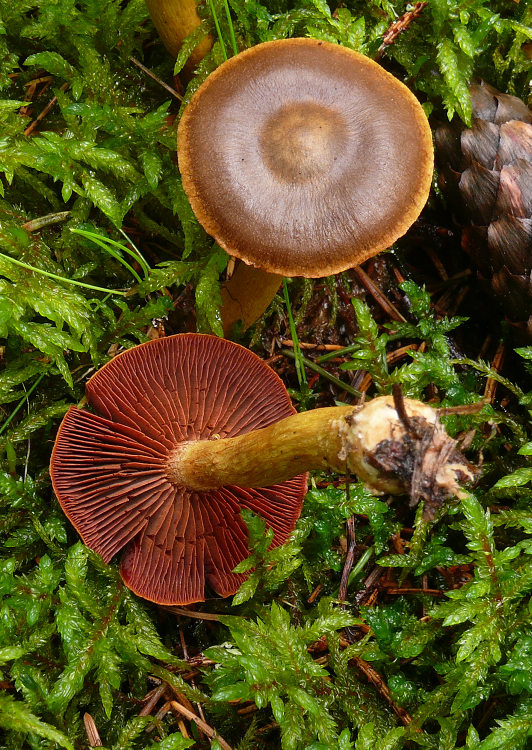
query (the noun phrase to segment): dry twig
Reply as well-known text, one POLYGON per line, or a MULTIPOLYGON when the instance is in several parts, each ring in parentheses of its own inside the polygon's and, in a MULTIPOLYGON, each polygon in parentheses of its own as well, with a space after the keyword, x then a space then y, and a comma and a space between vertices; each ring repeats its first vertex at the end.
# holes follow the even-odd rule
MULTIPOLYGON (((24 135, 27 136, 31 135, 36 126, 43 120, 55 105, 58 100, 55 94, 46 106, 24 131, 24 135)), ((65 91, 68 87, 69 83, 64 83, 60 88, 61 91, 65 91)))
POLYGON ((224 750, 232 750, 229 744, 209 725, 201 719, 194 713, 184 706, 176 701, 171 701, 170 704, 172 709, 176 711, 195 723, 208 737, 212 739, 216 738, 220 746, 224 750))
POLYGON ((133 57, 130 57, 129 60, 147 75, 157 82, 161 86, 169 93, 180 101, 182 101, 183 97, 171 87, 155 75, 150 69, 143 65, 140 61, 133 57))
POLYGON ((348 662, 357 667, 366 677, 370 683, 374 685, 378 693, 382 696, 392 709, 404 726, 408 726, 412 722, 412 718, 406 710, 399 706, 394 702, 389 689, 386 683, 377 671, 367 662, 359 657, 355 657, 348 662))
MULTIPOLYGON (((505 348, 503 342, 500 342, 490 367, 496 372, 501 371, 505 353, 505 348)), ((497 386, 497 381, 493 378, 487 378, 484 394, 484 398, 487 403, 492 403, 495 397, 497 386)))
POLYGON ((406 320, 403 316, 363 269, 359 266, 354 266, 353 271, 368 292, 388 315, 395 321, 405 322, 406 320))
POLYGON ((383 41, 377 52, 375 59, 378 61, 384 52, 386 48, 394 43, 399 35, 408 29, 413 21, 419 17, 426 6, 427 6, 428 2, 418 2, 413 5, 412 10, 407 11, 399 18, 391 24, 383 36, 383 41))

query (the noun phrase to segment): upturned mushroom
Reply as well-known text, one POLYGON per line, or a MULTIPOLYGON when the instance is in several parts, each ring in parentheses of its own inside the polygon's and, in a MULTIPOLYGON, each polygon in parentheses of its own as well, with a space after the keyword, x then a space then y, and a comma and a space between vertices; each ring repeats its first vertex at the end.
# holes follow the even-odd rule
POLYGON ((433 158, 431 131, 423 109, 411 91, 374 61, 350 49, 307 37, 266 42, 232 57, 215 70, 197 90, 184 111, 178 130, 178 159, 184 188, 199 222, 229 254, 245 262, 224 288, 222 316, 226 333, 239 318, 245 328, 263 312, 275 294, 282 276, 316 277, 338 273, 379 253, 406 232, 425 204, 431 185, 433 158), (249 284, 252 294, 242 293, 249 284))
POLYGON ((248 554, 247 531, 239 512, 246 507, 261 515, 274 532, 273 546, 285 542, 299 517, 310 469, 355 473, 378 492, 400 493, 415 488, 414 499, 423 498, 429 510, 459 491, 458 482, 472 477, 470 469, 443 428, 434 410, 419 402, 406 400, 398 410, 391 397, 381 397, 363 406, 331 407, 295 414, 281 380, 259 357, 233 342, 202 334, 182 334, 141 344, 115 357, 87 382, 87 399, 95 412, 72 407, 60 425, 51 461, 51 477, 58 501, 86 544, 108 561, 122 549, 121 574, 126 584, 138 595, 160 604, 187 604, 205 599, 206 586, 224 597, 234 593, 245 577, 231 572, 248 554))

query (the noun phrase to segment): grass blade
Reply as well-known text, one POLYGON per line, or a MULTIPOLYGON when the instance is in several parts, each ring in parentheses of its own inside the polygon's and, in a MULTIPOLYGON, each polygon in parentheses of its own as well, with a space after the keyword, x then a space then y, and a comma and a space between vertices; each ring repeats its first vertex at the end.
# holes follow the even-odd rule
POLYGON ((45 271, 1 253, 0 254, 0 258, 31 271, 48 277, 58 281, 96 291, 100 291, 109 294, 113 294, 122 296, 126 296, 126 292, 122 291, 109 289, 94 285, 89 284, 57 275, 53 273, 45 271))

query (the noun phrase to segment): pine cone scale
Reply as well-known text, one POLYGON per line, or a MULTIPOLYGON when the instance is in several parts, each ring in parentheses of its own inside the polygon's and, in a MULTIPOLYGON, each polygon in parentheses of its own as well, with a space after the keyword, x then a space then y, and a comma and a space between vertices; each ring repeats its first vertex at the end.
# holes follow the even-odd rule
POLYGON ((522 271, 530 261, 530 247, 532 240, 532 220, 506 216, 496 221, 491 223, 487 231, 487 243, 490 248, 491 265, 493 272, 505 266, 513 273, 529 277, 530 271, 522 271))
POLYGON ((463 172, 459 182, 459 188, 465 209, 473 222, 479 225, 486 225, 491 221, 498 192, 500 178, 500 174, 496 171, 488 169, 477 162, 472 162, 471 166, 463 172))
POLYGON ((471 129, 463 131, 461 135, 461 149, 465 159, 466 163, 477 162, 487 169, 493 169, 497 154, 500 139, 499 128, 493 123, 482 120, 477 120, 471 129))
POLYGON ((507 213, 515 217, 525 219, 532 216, 532 163, 527 162, 523 159, 519 159, 509 166, 504 166, 500 174, 499 187, 495 209, 495 215, 503 215, 507 213))
POLYGON ((518 159, 522 159, 528 161, 532 161, 532 126, 522 121, 515 120, 502 124, 500 130, 500 142, 494 168, 501 169, 504 164, 509 164, 518 159))

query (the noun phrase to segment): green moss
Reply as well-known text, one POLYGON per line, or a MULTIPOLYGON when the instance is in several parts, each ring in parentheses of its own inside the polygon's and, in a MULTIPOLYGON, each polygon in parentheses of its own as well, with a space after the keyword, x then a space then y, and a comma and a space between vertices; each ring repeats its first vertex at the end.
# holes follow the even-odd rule
MULTIPOLYGON (((143 0, 23 0, 0 0, 0 173, 0 327, 2 366, 0 373, 0 747, 10 750, 88 747, 82 716, 90 713, 107 749, 209 747, 204 735, 187 722, 193 740, 184 739, 171 713, 139 717, 145 695, 162 681, 170 684, 169 697, 201 703, 207 720, 235 748, 382 750, 398 748, 526 748, 531 734, 532 617, 530 418, 531 395, 522 363, 516 367, 514 382, 480 362, 455 358, 449 339, 464 319, 437 317, 426 292, 409 282, 401 288, 411 304, 409 322, 375 321, 368 306, 355 301, 359 332, 342 369, 368 371, 378 392, 388 392, 398 382, 407 395, 436 398, 449 407, 480 402, 485 379, 493 376, 513 399, 511 413, 486 406, 476 414, 447 416, 448 429, 456 435, 471 429, 475 457, 482 451, 486 469, 476 492, 445 508, 430 527, 406 505, 372 497, 361 485, 328 484, 316 476, 292 541, 270 552, 268 532, 259 518, 247 517, 254 553, 240 568, 254 571, 233 600, 213 600, 203 605, 221 621, 180 619, 136 598, 121 583, 115 561, 108 566, 81 544, 53 498, 47 469, 56 426, 68 407, 82 399, 85 379, 117 350, 145 340, 152 320, 175 315, 174 302, 188 286, 199 330, 220 332, 219 277, 227 258, 197 223, 183 191, 175 163, 175 139, 179 102, 131 62, 132 55, 168 82, 173 68, 149 21, 143 0), (147 260, 137 265, 131 254, 110 253, 73 229, 87 230, 120 243, 128 234, 147 260), (345 603, 338 601, 348 519, 353 519, 357 548, 345 603), (385 358, 397 339, 424 346, 407 363, 393 369, 385 358), (398 592, 387 594, 380 587, 378 607, 370 598, 388 574, 398 592), (24 132, 55 96, 52 108, 28 135, 24 132), (197 663, 186 662, 183 643, 197 663)), ((381 63, 410 86, 430 111, 469 119, 468 80, 477 75, 511 93, 527 96, 531 68, 522 47, 532 37, 530 9, 526 3, 433 0, 381 57, 381 63)), ((222 2, 213 3, 227 54, 233 49, 231 26, 239 49, 267 40, 302 34, 338 42, 375 57, 389 26, 406 8, 387 0, 345 3, 230 0, 231 25, 222 2)), ((185 101, 223 57, 219 39, 185 92, 185 101)), ((300 398, 315 401, 298 353, 300 398)), ((209 11, 202 7, 203 33, 215 30, 209 11)), ((531 349, 521 349, 521 362, 529 364, 531 349)), ((177 61, 182 67, 196 36, 177 61)))

